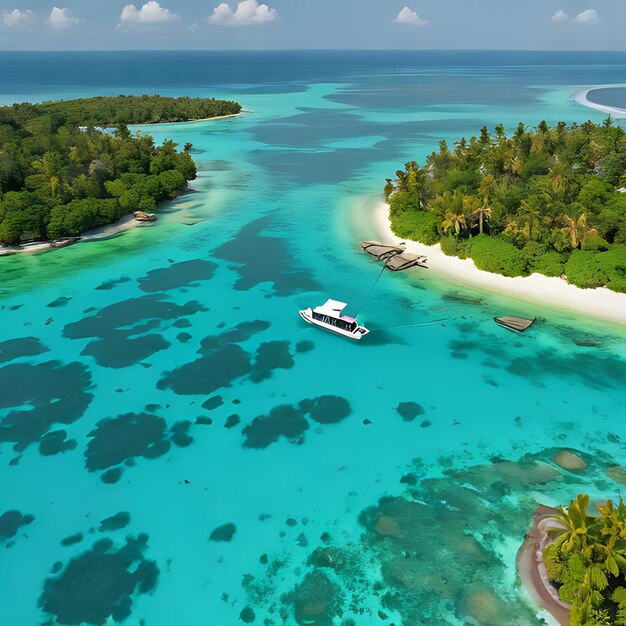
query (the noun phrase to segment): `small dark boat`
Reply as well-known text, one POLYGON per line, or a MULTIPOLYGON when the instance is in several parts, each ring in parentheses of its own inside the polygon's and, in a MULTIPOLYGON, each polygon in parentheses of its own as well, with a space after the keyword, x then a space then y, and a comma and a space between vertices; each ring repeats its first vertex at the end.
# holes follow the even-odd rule
POLYGON ((418 267, 427 268, 426 262, 427 258, 424 256, 406 253, 397 254, 387 259, 384 266, 393 271, 401 271, 406 270, 412 267, 418 267))
POLYGON ((134 219, 139 222, 151 222, 156 221, 157 217, 154 213, 149 213, 141 211, 136 211, 134 214, 134 219))
POLYGON ((499 325, 510 330, 521 333, 527 330, 536 320, 534 319, 529 319, 514 317, 504 317, 494 318, 494 321, 499 325))
POLYGON ((74 244, 80 241, 81 237, 65 237, 52 241, 50 244, 50 248, 58 249, 66 247, 74 244))

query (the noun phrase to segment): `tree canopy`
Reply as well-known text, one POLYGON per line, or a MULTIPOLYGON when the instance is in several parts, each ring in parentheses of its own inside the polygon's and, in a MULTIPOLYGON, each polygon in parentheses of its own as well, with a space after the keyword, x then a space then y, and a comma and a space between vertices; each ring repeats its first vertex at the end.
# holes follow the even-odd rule
POLYGON ((390 201, 392 226, 397 235, 431 245, 439 241, 447 254, 471 257, 479 268, 509 276, 527 275, 535 271, 550 276, 563 276, 579 287, 607 286, 613 290, 626 292, 626 193, 620 191, 626 184, 626 132, 609 118, 601 126, 590 122, 568 126, 562 122, 551 128, 544 121, 532 130, 521 123, 510 136, 500 124, 491 132, 484 126, 479 136, 460 140, 451 147, 443 140, 421 168, 416 162, 409 162, 386 183, 385 192, 390 201))
POLYGON ((548 531, 554 540, 544 548, 543 555, 547 576, 557 589, 561 600, 571 605, 570 619, 572 626, 626 625, 626 507, 621 497, 617 505, 610 499, 603 505, 597 504, 598 513, 588 512, 589 496, 581 494, 566 508, 561 507, 555 518, 557 524, 548 531))
POLYGON ((0 244, 12 245, 28 239, 53 239, 63 236, 74 236, 92 228, 108 224, 133 211, 153 211, 159 202, 177 196, 196 175, 196 166, 189 153, 191 145, 187 144, 181 152, 171 140, 157 147, 150 136, 130 133, 126 124, 154 121, 170 121, 238 112, 241 108, 238 104, 211 99, 183 98, 175 99, 156 96, 128 97, 121 96, 32 104, 25 103, 0 108, 0 244), (113 131, 98 129, 93 126, 115 126, 113 131))

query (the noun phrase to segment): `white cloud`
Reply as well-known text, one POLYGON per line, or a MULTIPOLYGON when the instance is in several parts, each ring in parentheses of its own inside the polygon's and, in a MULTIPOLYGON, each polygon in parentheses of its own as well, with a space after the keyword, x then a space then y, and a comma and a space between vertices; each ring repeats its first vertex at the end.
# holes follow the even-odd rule
POLYGON ((563 23, 569 21, 569 17, 563 10, 559 10, 554 13, 554 14, 551 19, 553 23, 563 23))
POLYGON ((11 27, 23 27, 27 26, 33 22, 35 17, 32 11, 28 10, 22 11, 15 9, 12 11, 3 10, 3 21, 6 26, 11 27))
POLYGON ((257 0, 243 0, 237 4, 237 8, 233 11, 228 4, 223 3, 216 7, 209 19, 211 23, 229 26, 251 25, 271 22, 279 18, 277 11, 265 4, 259 4, 257 0))
POLYGON ((146 3, 138 10, 135 5, 131 4, 125 6, 122 11, 120 19, 120 24, 135 25, 157 25, 169 23, 179 22, 181 18, 176 14, 172 12, 168 9, 160 6, 159 2, 155 0, 151 0, 146 3))
POLYGON ((72 12, 66 8, 63 9, 54 6, 46 23, 55 30, 62 30, 79 24, 81 20, 73 16, 72 12))
POLYGON ((396 23, 409 24, 420 26, 425 26, 431 23, 430 22, 419 17, 417 13, 409 8, 408 6, 405 6, 399 13, 395 20, 396 23))
POLYGON ((600 21, 600 18, 597 13, 595 9, 586 9, 577 15, 573 21, 572 19, 572 24, 580 24, 591 25, 596 23, 600 21))

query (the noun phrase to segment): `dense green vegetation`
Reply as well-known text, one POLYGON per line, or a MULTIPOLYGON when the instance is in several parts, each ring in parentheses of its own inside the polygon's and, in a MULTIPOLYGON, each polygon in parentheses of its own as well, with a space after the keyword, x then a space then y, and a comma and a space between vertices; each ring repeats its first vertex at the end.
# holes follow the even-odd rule
POLYGON ((451 149, 444 140, 427 159, 424 168, 412 161, 396 172, 396 180, 388 179, 385 191, 391 207, 392 229, 399 236, 431 245, 440 241, 445 254, 472 258, 478 268, 508 276, 521 276, 536 272, 551 276, 563 276, 579 287, 607 286, 616 291, 626 292, 626 194, 619 191, 626 183, 626 132, 609 118, 602 126, 589 122, 568 127, 564 122, 550 128, 545 122, 531 130, 520 124, 512 136, 507 135, 502 125, 497 126, 493 134, 483 127, 479 137, 463 138, 451 149))
POLYGON ((150 136, 130 134, 126 122, 172 121, 239 111, 240 107, 235 103, 186 98, 174 99, 156 96, 128 97, 121 96, 39 104, 22 104, 0 108, 0 244, 13 245, 27 239, 54 239, 63 236, 75 236, 87 230, 114 222, 124 215, 137 210, 149 212, 154 210, 158 202, 176 197, 196 175, 196 167, 189 153, 190 143, 180 153, 175 143, 168 141, 157 147, 150 136), (115 130, 109 133, 93 127, 115 125, 115 130))
POLYGON ((16 104, 9 107, 0 107, 0 124, 7 119, 22 123, 34 117, 49 116, 53 122, 60 121, 65 125, 115 126, 119 124, 136 124, 170 122, 181 122, 241 113, 242 107, 238 102, 218 100, 211 98, 192 98, 188 97, 174 98, 155 95, 129 96, 122 96, 85 98, 66 101, 50 101, 37 104, 25 103, 16 104))
POLYGON ((617 507, 610 499, 604 506, 598 506, 599 515, 588 513, 589 495, 579 495, 565 510, 562 506, 559 515, 554 517, 561 527, 549 531, 555 540, 544 549, 544 561, 549 579, 557 588, 561 599, 572 606, 570 617, 572 626, 602 626, 607 625, 626 626, 626 507, 621 499, 617 507))

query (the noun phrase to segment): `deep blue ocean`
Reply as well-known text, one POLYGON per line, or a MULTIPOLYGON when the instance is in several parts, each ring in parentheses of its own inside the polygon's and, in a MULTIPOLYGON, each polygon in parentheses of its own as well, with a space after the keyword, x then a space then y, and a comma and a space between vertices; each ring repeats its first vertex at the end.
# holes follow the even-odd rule
POLYGON ((161 141, 191 142, 200 173, 190 192, 160 209, 158 222, 101 242, 85 243, 51 253, 0 258, 0 624, 8 626, 123 623, 135 626, 336 625, 534 625, 548 622, 517 583, 514 559, 537 505, 566 503, 582 490, 597 498, 614 497, 626 482, 626 356, 624 328, 562 310, 483 292, 433 277, 425 270, 383 276, 358 318, 374 331, 362 342, 348 342, 302 323, 297 310, 334 298, 348 302, 352 313, 362 304, 380 270, 360 252, 359 241, 376 236, 371 217, 385 182, 407 160, 423 161, 442 138, 451 143, 489 126, 602 120, 606 115, 578 104, 570 96, 592 86, 626 83, 626 53, 408 52, 218 52, 0 53, 0 103, 100 95, 153 93, 236 99, 249 113, 233 119, 137 128, 161 141), (498 328, 491 318, 504 314, 537 317, 539 323, 521 337, 498 328), (582 456, 587 469, 567 472, 552 461, 560 449, 582 456))

